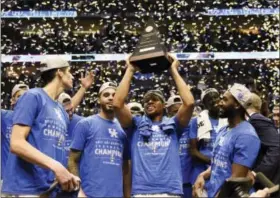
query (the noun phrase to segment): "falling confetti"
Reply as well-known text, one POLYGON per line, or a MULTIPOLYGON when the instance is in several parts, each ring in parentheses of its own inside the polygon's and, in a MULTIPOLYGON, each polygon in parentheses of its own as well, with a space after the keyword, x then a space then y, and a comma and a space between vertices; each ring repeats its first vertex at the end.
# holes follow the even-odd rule
MULTIPOLYGON (((219 16, 206 16, 201 14, 209 9, 262 8, 277 8, 277 1, 237 1, 227 1, 215 0, 208 4, 208 1, 158 0, 141 1, 137 0, 128 0, 122 1, 116 0, 66 1, 58 0, 39 3, 18 1, 2 0, 2 11, 21 10, 76 10, 81 17, 73 18, 49 18, 35 19, 31 18, 13 19, 2 19, 1 28, 1 54, 62 54, 127 53, 132 53, 139 40, 144 25, 151 14, 159 28, 162 39, 170 52, 225 52, 238 51, 242 52, 257 51, 279 51, 279 16, 275 15, 219 16)), ((279 60, 228 60, 202 61, 181 61, 180 75, 195 88, 201 78, 205 76, 205 82, 208 87, 212 86, 220 90, 225 90, 229 84, 236 82, 251 84, 246 81, 251 78, 256 80, 255 87, 261 94, 274 104, 279 96, 279 60)), ((77 80, 84 71, 85 64, 88 71, 93 70, 96 74, 95 83, 87 93, 83 103, 78 107, 78 112, 87 115, 95 112, 98 89, 104 81, 113 80, 119 83, 125 71, 125 61, 119 62, 90 62, 86 63, 72 62, 72 72, 77 80)), ((9 99, 11 90, 14 84, 21 82, 28 84, 32 87, 40 86, 40 81, 37 77, 37 63, 14 64, 3 63, 2 72, 2 108, 9 108, 9 99)), ((166 72, 161 75, 152 74, 135 76, 129 98, 134 101, 141 101, 144 92, 151 88, 151 84, 160 89, 169 97, 171 90, 176 90, 175 85, 169 74, 166 72)), ((80 86, 76 79, 73 89, 69 94, 74 94, 80 86)))

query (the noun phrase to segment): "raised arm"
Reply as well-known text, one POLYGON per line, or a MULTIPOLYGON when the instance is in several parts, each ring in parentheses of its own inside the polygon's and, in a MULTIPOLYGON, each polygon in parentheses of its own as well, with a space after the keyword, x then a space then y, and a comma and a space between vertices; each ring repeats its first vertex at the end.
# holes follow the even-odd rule
POLYGON ((73 109, 77 109, 76 108, 81 102, 83 98, 85 93, 87 90, 92 84, 94 80, 94 76, 93 72, 89 72, 87 76, 83 78, 80 79, 81 83, 81 87, 80 88, 77 92, 72 98, 73 109))
POLYGON ((182 100, 182 104, 176 115, 177 118, 181 126, 182 127, 186 127, 191 119, 195 103, 194 98, 190 90, 190 86, 187 85, 180 75, 178 71, 178 67, 180 66, 180 62, 173 56, 169 55, 172 57, 173 61, 173 62, 170 68, 170 72, 175 82, 177 89, 182 100))
POLYGON ((133 76, 135 72, 135 68, 129 61, 129 59, 127 59, 126 64, 127 64, 127 68, 123 78, 118 87, 115 94, 113 104, 115 110, 116 116, 120 123, 123 128, 127 128, 131 126, 132 124, 132 115, 129 109, 126 107, 125 102, 129 92, 130 86, 133 76))

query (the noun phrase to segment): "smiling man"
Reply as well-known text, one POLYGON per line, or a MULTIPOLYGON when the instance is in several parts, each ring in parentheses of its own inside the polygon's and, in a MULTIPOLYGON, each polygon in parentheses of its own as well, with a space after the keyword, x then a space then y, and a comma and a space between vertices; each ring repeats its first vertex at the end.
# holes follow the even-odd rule
POLYGON ((131 128, 127 132, 130 141, 132 165, 132 195, 135 197, 178 197, 183 194, 182 187, 182 181, 181 168, 179 154, 179 138, 191 118, 194 106, 194 99, 190 91, 190 87, 188 87, 178 72, 179 62, 173 57, 173 62, 170 68, 170 72, 175 82, 180 95, 182 99, 182 105, 174 117, 168 118, 164 116, 165 106, 165 100, 161 91, 157 90, 151 90, 146 93, 143 100, 145 116, 132 116, 129 108, 125 105, 125 101, 128 94, 130 85, 136 69, 127 59, 127 70, 116 92, 114 99, 114 104, 116 115, 123 128, 131 128))
POLYGON ((81 177, 82 182, 79 197, 123 197, 125 188, 123 188, 123 183, 128 184, 122 180, 126 178, 124 174, 128 172, 127 170, 123 170, 124 160, 127 156, 125 145, 127 141, 126 135, 115 117, 113 105, 113 99, 115 94, 116 86, 113 82, 107 82, 102 85, 99 91, 99 97, 98 102, 100 105, 100 113, 86 118, 80 121, 74 129, 74 137, 71 148, 68 164, 70 172, 81 177))
POLYGON ((219 192, 221 187, 225 181, 227 179, 231 177, 246 177, 250 168, 252 168, 257 157, 260 147, 260 141, 253 126, 245 120, 246 108, 249 104, 251 94, 249 90, 243 85, 235 83, 229 90, 225 92, 219 103, 220 113, 220 118, 228 118, 228 125, 220 129, 219 133, 214 144, 211 165, 207 170, 199 174, 194 185, 193 194, 195 196, 205 188, 209 197, 215 197, 219 192), (206 180, 210 179, 205 186, 204 186, 206 180))

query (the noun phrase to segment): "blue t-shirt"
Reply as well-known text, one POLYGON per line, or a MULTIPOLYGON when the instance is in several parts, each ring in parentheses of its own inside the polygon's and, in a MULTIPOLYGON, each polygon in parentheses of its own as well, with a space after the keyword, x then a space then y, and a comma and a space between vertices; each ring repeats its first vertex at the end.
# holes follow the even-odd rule
POLYGON ((223 127, 220 131, 214 146, 212 159, 211 166, 211 175, 209 180, 206 185, 209 197, 214 197, 221 187, 227 178, 231 177, 232 171, 231 173, 233 163, 242 165, 247 167, 252 168, 257 157, 260 147, 260 141, 254 129, 251 124, 246 121, 243 121, 237 126, 231 130, 227 127, 223 127))
MULTIPOLYGON (((65 146, 65 138, 67 131, 67 127, 69 122, 68 115, 62 106, 57 102, 51 99, 42 88, 34 88, 24 93, 19 99, 15 108, 13 119, 13 125, 18 124, 32 127, 26 140, 31 144, 31 145, 43 153, 63 164, 66 165, 65 146)), ((55 178, 54 174, 51 170, 39 167, 26 161, 15 155, 9 155, 4 174, 2 192, 9 194, 26 194, 37 195, 47 190, 53 182, 55 178)))
POLYGON ((79 173, 82 181, 81 185, 84 192, 88 197, 123 197, 123 176, 122 167, 125 143, 127 142, 127 137, 117 120, 112 121, 101 118, 99 115, 93 115, 80 121, 76 126, 74 130, 75 135, 71 147, 71 149, 82 151, 79 173))
MULTIPOLYGON (((199 149, 198 147, 199 152, 211 159, 212 157, 213 146, 215 142, 219 131, 217 129, 219 121, 215 119, 209 118, 210 121, 213 129, 210 133, 210 139, 203 139, 199 141, 199 149)), ((209 165, 204 163, 193 160, 193 168, 191 176, 192 183, 193 185, 196 180, 197 176, 202 172, 206 170, 209 166, 209 165)), ((197 117, 196 117, 192 119, 190 123, 190 139, 197 139, 198 129, 197 117)))
POLYGON ((179 125, 178 121, 175 117, 171 118, 163 118, 162 122, 153 122, 146 116, 135 116, 133 119, 133 129, 129 136, 131 144, 132 174, 132 195, 141 194, 170 193, 173 194, 183 194, 182 189, 182 175, 179 154, 178 152, 179 148, 179 142, 177 133, 182 133, 182 130, 178 127, 179 125), (165 126, 162 124, 168 124, 165 126))
POLYGON ((84 118, 85 117, 80 116, 76 114, 73 114, 73 116, 68 126, 68 131, 66 137, 66 153, 67 161, 68 161, 70 149, 74 136, 74 129, 77 124, 80 120, 84 118))
POLYGON ((10 138, 12 130, 12 125, 13 111, 9 110, 5 110, 1 109, 1 180, 3 177, 3 175, 10 150, 10 138))
POLYGON ((191 183, 192 162, 192 160, 191 156, 189 152, 189 146, 190 140, 189 136, 190 126, 187 126, 184 130, 179 140, 179 153, 181 164, 182 173, 183 181, 184 184, 191 183))

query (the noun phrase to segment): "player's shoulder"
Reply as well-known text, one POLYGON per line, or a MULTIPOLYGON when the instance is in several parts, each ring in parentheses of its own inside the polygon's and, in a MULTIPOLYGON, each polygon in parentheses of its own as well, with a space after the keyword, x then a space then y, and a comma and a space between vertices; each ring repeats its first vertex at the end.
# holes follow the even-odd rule
POLYGON ((34 88, 27 90, 19 99, 19 101, 25 100, 23 101, 27 102, 25 101, 30 102, 31 99, 33 103, 34 102, 36 101, 34 100, 37 100, 41 98, 45 95, 47 95, 42 92, 44 92, 42 88, 34 88))
POLYGON ((24 93, 27 94, 40 95, 42 94, 43 90, 42 88, 33 88, 28 90, 24 93))
POLYGON ((1 109, 1 121, 4 122, 8 122, 8 120, 12 120, 13 115, 14 111, 10 110, 1 109))
POLYGON ((258 137, 256 133, 255 128, 247 121, 243 121, 243 122, 239 124, 236 128, 236 135, 242 135, 251 136, 258 137))
POLYGON ((75 119, 80 120, 86 118, 77 114, 73 114, 73 119, 75 119))
POLYGON ((197 123, 198 117, 199 116, 194 116, 196 117, 191 118, 190 123, 197 123))
POLYGON ((86 117, 82 119, 80 119, 79 123, 85 123, 98 122, 98 118, 97 115, 92 115, 87 117, 86 117))
POLYGON ((3 116, 8 115, 13 113, 13 111, 11 110, 1 109, 1 116, 3 116))

